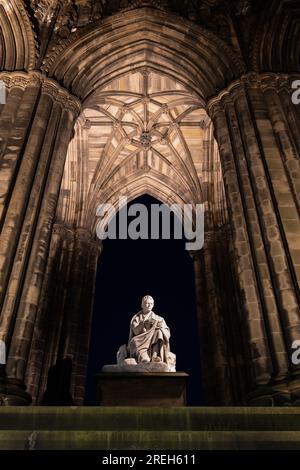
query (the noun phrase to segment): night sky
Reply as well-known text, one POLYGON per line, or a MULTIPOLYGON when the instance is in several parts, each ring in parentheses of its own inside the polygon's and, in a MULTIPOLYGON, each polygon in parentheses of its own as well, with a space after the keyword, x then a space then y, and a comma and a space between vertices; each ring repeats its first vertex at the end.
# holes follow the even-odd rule
MULTIPOLYGON (((103 365, 116 363, 116 354, 120 345, 128 342, 129 324, 132 316, 141 309, 140 305, 142 297, 148 294, 152 296, 155 302, 153 310, 156 314, 163 316, 171 330, 171 337, 170 341, 171 351, 177 355, 177 371, 184 371, 189 374, 187 396, 189 405, 201 405, 201 378, 199 348, 199 341, 197 333, 196 320, 193 264, 189 254, 185 249, 185 240, 104 240, 103 245, 103 251, 99 260, 96 284, 95 298, 91 337, 86 396, 86 405, 95 405, 95 383, 94 374, 100 371, 103 365)), ((146 204, 149 209, 151 204, 159 204, 158 200, 146 195, 134 200, 131 204, 138 203, 146 204)))

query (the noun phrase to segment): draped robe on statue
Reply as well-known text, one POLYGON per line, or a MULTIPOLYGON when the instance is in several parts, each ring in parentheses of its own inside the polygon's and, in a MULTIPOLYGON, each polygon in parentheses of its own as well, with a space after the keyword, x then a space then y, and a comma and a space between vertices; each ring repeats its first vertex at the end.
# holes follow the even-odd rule
POLYGON ((170 331, 164 319, 152 312, 144 318, 142 310, 132 317, 130 324, 130 329, 128 346, 129 354, 139 362, 146 360, 151 361, 155 352, 162 362, 168 363, 168 353, 170 352, 169 345, 170 331), (144 333, 144 327, 146 330, 144 333))

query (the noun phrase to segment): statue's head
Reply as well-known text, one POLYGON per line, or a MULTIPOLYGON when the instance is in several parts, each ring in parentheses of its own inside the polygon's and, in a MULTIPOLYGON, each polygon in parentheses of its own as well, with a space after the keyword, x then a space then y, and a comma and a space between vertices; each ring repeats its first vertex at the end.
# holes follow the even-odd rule
POLYGON ((149 295, 143 296, 141 306, 143 310, 143 313, 149 313, 152 309, 154 305, 154 299, 149 295))

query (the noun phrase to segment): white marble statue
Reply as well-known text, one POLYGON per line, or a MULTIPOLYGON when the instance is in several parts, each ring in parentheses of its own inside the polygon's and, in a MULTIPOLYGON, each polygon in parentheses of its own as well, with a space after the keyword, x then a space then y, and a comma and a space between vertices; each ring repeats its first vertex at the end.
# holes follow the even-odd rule
POLYGON ((170 331, 164 319, 153 312, 154 301, 152 297, 148 295, 142 298, 141 310, 131 319, 129 336, 128 349, 130 357, 136 359, 137 363, 146 362, 161 362, 168 363, 169 345, 170 331))
POLYGON ((176 372, 176 358, 175 354, 171 353, 169 343, 170 335, 170 331, 164 319, 153 312, 154 301, 152 297, 148 295, 143 297, 141 307, 143 308, 131 318, 128 345, 122 345, 119 349, 117 355, 117 366, 104 366, 103 371, 139 371, 176 372))

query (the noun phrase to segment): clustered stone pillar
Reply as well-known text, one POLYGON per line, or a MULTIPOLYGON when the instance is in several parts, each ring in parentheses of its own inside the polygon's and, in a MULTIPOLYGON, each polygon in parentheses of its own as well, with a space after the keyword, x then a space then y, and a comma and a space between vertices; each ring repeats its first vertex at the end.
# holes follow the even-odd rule
POLYGON ((29 399, 21 390, 24 386, 24 379, 48 256, 51 235, 67 149, 73 130, 74 122, 80 111, 80 103, 54 81, 37 72, 25 73, 14 72, 0 74, 0 79, 5 82, 8 92, 7 101, 0 114, 1 126, 5 131, 1 134, 0 172, 3 177, 1 181, 1 190, 0 281, 0 338, 5 341, 9 352, 6 370, 8 379, 5 390, 10 390, 16 402, 29 399))
POLYGON ((236 81, 209 103, 209 112, 214 123, 216 138, 219 145, 234 246, 236 273, 241 294, 243 298, 244 322, 251 353, 252 375, 252 392, 247 399, 251 404, 282 404, 297 400, 297 384, 300 370, 298 366, 291 363, 293 341, 300 338, 299 286, 297 276, 299 249, 299 239, 295 236, 300 232, 298 204, 296 193, 299 189, 299 157, 295 140, 295 129, 289 126, 286 111, 287 102, 282 100, 282 79, 277 76, 249 74, 236 81))
POLYGON ((231 240, 230 229, 225 225, 214 230, 205 230, 205 242, 202 250, 198 252, 190 252, 194 265, 197 312, 201 352, 201 372, 203 397, 205 405, 220 405, 227 406, 241 404, 245 404, 244 398, 249 378, 247 373, 248 367, 246 349, 240 334, 241 328, 241 322, 237 294, 231 269, 230 248, 231 240))
POLYGON ((33 404, 39 404, 47 387, 47 382, 49 369, 56 363, 57 354, 59 345, 64 311, 66 301, 68 285, 68 281, 71 269, 74 246, 74 231, 63 224, 54 223, 46 271, 44 278, 36 320, 26 374, 25 381, 27 389, 31 396, 33 404))
POLYGON ((87 373, 88 359, 90 340, 93 307, 95 291, 98 260, 102 250, 102 244, 97 240, 91 240, 88 244, 87 260, 88 260, 85 271, 86 273, 84 289, 82 291, 81 304, 82 306, 80 318, 76 333, 76 342, 77 348, 74 355, 74 374, 71 383, 71 393, 73 393, 75 403, 79 405, 84 404, 85 392, 85 385, 87 373))
POLYGON ((215 274, 213 254, 211 245, 212 241, 206 232, 205 246, 201 252, 191 252, 194 265, 197 313, 198 324, 201 349, 200 354, 202 375, 201 373, 204 403, 209 406, 217 404, 222 405, 232 405, 231 387, 228 362, 227 358, 226 341, 224 335, 224 330, 223 317, 220 311, 219 299, 220 300, 219 292, 215 292, 219 285, 215 282, 214 276, 215 274))
POLYGON ((96 282, 97 264, 101 249, 101 241, 93 239, 90 231, 84 228, 77 228, 75 234, 74 251, 72 263, 71 275, 66 303, 66 308, 64 314, 64 327, 62 333, 62 338, 60 354, 62 359, 68 359, 72 367, 72 374, 70 384, 70 391, 72 398, 77 405, 82 405, 84 401, 86 375, 88 359, 90 331, 92 316, 94 295, 94 291, 96 282))
POLYGON ((84 401, 86 373, 88 358, 89 341, 98 258, 101 251, 101 244, 99 240, 93 240, 90 230, 83 228, 73 229, 61 223, 55 223, 53 231, 46 273, 44 280, 41 299, 37 316, 27 369, 25 382, 35 404, 68 405, 72 404, 81 405, 84 401))

